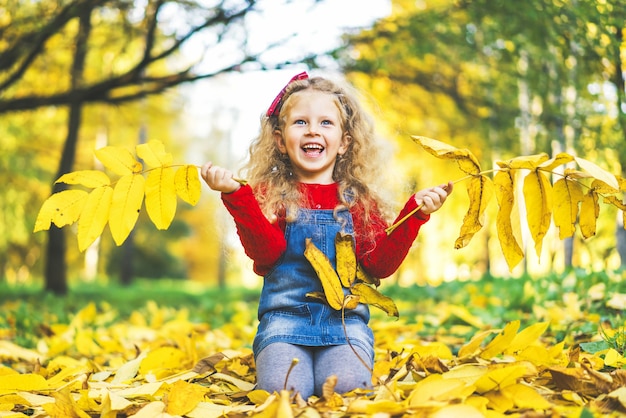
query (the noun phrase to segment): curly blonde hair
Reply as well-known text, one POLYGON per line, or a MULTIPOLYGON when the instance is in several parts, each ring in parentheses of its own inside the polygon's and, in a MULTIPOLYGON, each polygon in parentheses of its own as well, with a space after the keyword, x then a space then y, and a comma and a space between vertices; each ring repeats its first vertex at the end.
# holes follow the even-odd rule
POLYGON ((281 153, 277 146, 274 134, 276 130, 283 132, 286 116, 290 110, 292 94, 306 90, 319 91, 333 95, 341 117, 343 134, 352 137, 346 152, 336 160, 332 179, 338 183, 340 204, 336 210, 343 206, 349 208, 360 205, 364 208, 364 221, 368 221, 374 207, 389 222, 389 203, 379 195, 379 183, 382 178, 381 174, 384 164, 377 139, 372 121, 357 101, 357 95, 350 87, 321 77, 314 77, 290 82, 280 103, 282 105, 277 115, 262 115, 260 135, 250 144, 248 161, 244 168, 245 174, 266 217, 270 219, 281 213, 285 214, 287 222, 295 221, 302 199, 297 179, 293 176, 289 159, 281 153))

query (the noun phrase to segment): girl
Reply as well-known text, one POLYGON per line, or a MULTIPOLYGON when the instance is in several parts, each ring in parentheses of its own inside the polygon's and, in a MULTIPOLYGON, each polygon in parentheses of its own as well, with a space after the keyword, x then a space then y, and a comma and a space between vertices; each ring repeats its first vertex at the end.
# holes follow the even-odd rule
POLYGON ((357 260, 372 277, 383 278, 394 273, 406 256, 421 227, 433 212, 440 208, 452 190, 452 183, 423 190, 410 197, 397 219, 423 204, 421 210, 404 222, 389 236, 385 233, 387 206, 375 188, 382 166, 372 124, 349 89, 321 77, 309 78, 305 72, 294 77, 279 94, 261 120, 261 133, 250 146, 247 170, 248 185, 241 185, 228 170, 206 163, 200 173, 211 189, 221 192, 223 202, 235 220, 237 231, 247 255, 254 261, 254 272, 265 277, 258 310, 259 325, 253 345, 257 370, 257 387, 272 392, 285 388, 299 392, 305 399, 314 394, 320 396, 324 382, 331 375, 337 376, 336 392, 343 393, 358 388, 371 387, 373 359, 373 334, 368 325, 369 311, 364 303, 345 313, 346 333, 343 328, 341 314, 319 300, 306 297, 309 292, 322 291, 320 280, 304 256, 305 241, 308 237, 336 265, 334 239, 338 231, 355 237, 357 260), (285 381, 293 359, 299 361, 285 381), (346 334, 358 354, 358 358, 346 340, 346 334))

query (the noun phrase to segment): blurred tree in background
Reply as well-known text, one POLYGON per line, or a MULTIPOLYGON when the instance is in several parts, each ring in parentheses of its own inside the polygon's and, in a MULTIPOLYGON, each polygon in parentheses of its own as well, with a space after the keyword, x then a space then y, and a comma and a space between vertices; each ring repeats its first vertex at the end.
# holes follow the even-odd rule
MULTIPOLYGON (((133 271, 149 277, 210 277, 223 284, 228 274, 240 273, 244 262, 226 266, 222 218, 208 219, 220 202, 202 199, 195 211, 182 207, 171 230, 159 231, 140 222, 126 248, 116 248, 107 235, 83 254, 64 242, 69 230, 50 229, 49 235, 31 233, 42 200, 63 186, 50 184, 62 174, 73 170, 98 168, 92 151, 107 144, 132 148, 142 140, 160 139, 179 161, 187 161, 193 136, 181 126, 181 117, 188 108, 180 86, 234 72, 282 68, 297 62, 313 67, 337 64, 315 59, 316 44, 288 56, 279 44, 258 42, 249 30, 250 20, 259 20, 259 12, 281 14, 280 1, 242 0, 233 2, 190 0, 42 0, 35 2, 0 0, 0 181, 0 275, 17 282, 43 274, 47 289, 61 294, 67 291, 68 267, 89 279, 99 274, 132 276, 133 271), (132 249, 133 260, 123 255, 132 249)), ((474 0, 392 0, 392 14, 367 29, 345 34, 345 45, 333 57, 369 102, 383 136, 394 139, 398 151, 389 169, 390 185, 404 197, 409 191, 457 178, 447 163, 420 152, 408 136, 415 134, 432 137, 473 152, 484 167, 512 156, 567 151, 593 161, 613 172, 626 174, 626 106, 623 59, 626 54, 623 38, 626 7, 621 0, 474 0)), ((461 183, 452 201, 430 223, 396 277, 401 282, 507 274, 491 221, 465 250, 451 250, 467 206, 461 183)), ((544 271, 592 264, 597 270, 626 264, 626 244, 621 214, 603 208, 596 238, 583 242, 579 237, 545 246, 541 262, 544 271)), ((211 131, 211 153, 223 152, 216 142, 229 140, 229 136, 211 131)), ((286 42, 293 34, 283 33, 286 42)))
MULTIPOLYGON (((39 204, 46 196, 45 187, 63 174, 79 168, 91 168, 93 163, 88 156, 93 152, 96 138, 104 139, 97 146, 109 143, 128 145, 130 149, 145 137, 145 128, 148 124, 160 135, 168 135, 159 126, 172 121, 177 105, 174 96, 164 96, 172 87, 229 72, 250 69, 278 68, 290 64, 289 57, 280 62, 264 63, 263 55, 268 49, 257 50, 248 47, 246 17, 255 12, 262 2, 253 0, 234 2, 210 1, 149 0, 143 3, 130 0, 45 0, 34 2, 0 0, 0 107, 2 143, 0 174, 7 187, 1 191, 4 206, 0 244, 0 264, 3 274, 26 275, 42 254, 30 233, 39 204), (101 129, 98 133, 86 127, 85 120, 101 129), (192 54, 183 54, 184 48, 192 48, 192 54)), ((65 232, 53 227, 49 231, 44 260, 46 289, 62 295, 67 291, 67 274, 65 232)), ((55 183, 52 192, 61 191, 64 185, 55 183)), ((296 61, 307 61, 307 56, 295 56, 296 61)))
MULTIPOLYGON (((622 176, 626 175, 626 106, 623 62, 626 52, 623 37, 626 19, 626 4, 620 0, 531 0, 525 1, 451 0, 393 0, 393 15, 379 21, 369 30, 346 37, 346 46, 336 54, 352 81, 372 93, 378 103, 385 103, 378 111, 389 124, 389 132, 395 135, 402 150, 412 149, 399 155, 408 174, 424 187, 448 180, 450 167, 428 157, 417 165, 415 145, 407 138, 411 134, 429 136, 472 151, 487 168, 495 161, 517 156, 545 152, 552 155, 564 151, 588 158, 622 176)), ((626 242, 620 216, 613 214, 609 221, 613 226, 614 239, 596 257, 604 263, 617 243, 622 268, 626 265, 626 242)), ((483 252, 475 242, 466 262, 479 266, 483 274, 490 271, 492 264, 489 240, 490 230, 485 228, 483 252)), ((437 217, 439 235, 444 236, 449 250, 450 224, 461 225, 449 218, 437 217)), ((573 240, 566 240, 563 261, 566 269, 572 266, 573 240)), ((578 260, 578 266, 586 267, 588 262, 578 260)), ((550 261, 556 254, 549 254, 543 261, 550 261)), ((457 220, 463 213, 453 212, 457 220)))

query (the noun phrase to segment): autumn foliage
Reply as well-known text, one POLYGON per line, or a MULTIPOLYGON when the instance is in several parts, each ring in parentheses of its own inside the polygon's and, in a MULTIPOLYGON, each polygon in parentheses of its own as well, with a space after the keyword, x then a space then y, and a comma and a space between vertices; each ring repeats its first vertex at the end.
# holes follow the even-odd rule
POLYGON ((148 169, 125 148, 109 146, 96 150, 95 155, 107 169, 120 177, 114 184, 104 172, 93 170, 76 171, 62 176, 56 182, 71 185, 79 185, 93 190, 89 192, 79 189, 65 190, 54 194, 43 203, 35 224, 35 232, 49 229, 53 222, 59 228, 78 222, 77 236, 79 248, 82 252, 101 235, 107 222, 116 245, 122 245, 134 227, 145 200, 146 211, 156 227, 162 230, 169 227, 175 215, 178 197, 193 206, 199 201, 201 188, 197 168, 192 165, 172 166, 172 154, 165 152, 162 142, 153 140, 136 146, 137 156, 144 162, 148 169))
MULTIPOLYGON (((421 136, 413 136, 414 141, 431 154, 439 158, 455 161, 465 176, 456 181, 466 183, 469 199, 469 206, 455 243, 457 249, 467 246, 475 234, 484 227, 484 212, 495 195, 499 208, 496 220, 497 234, 506 262, 511 270, 521 262, 525 255, 522 249, 520 207, 525 209, 527 226, 534 241, 537 254, 541 253, 543 240, 552 222, 559 228, 559 237, 563 239, 573 236, 577 223, 584 239, 595 236, 597 219, 600 213, 600 200, 621 210, 626 218, 626 204, 618 197, 626 191, 626 181, 621 177, 608 172, 592 162, 566 153, 561 153, 551 158, 545 153, 496 162, 498 169, 482 170, 478 160, 468 149, 459 149, 443 142, 421 136), (520 193, 517 186, 521 175, 524 182, 520 193)), ((145 200, 145 209, 157 229, 168 229, 175 215, 178 197, 193 206, 199 201, 201 190, 197 167, 192 165, 173 165, 171 154, 166 152, 161 141, 154 140, 136 146, 137 158, 124 148, 109 146, 95 151, 96 156, 107 169, 120 177, 114 183, 103 171, 87 170, 69 173, 59 178, 56 182, 80 186, 92 190, 70 189, 53 194, 42 205, 35 224, 35 231, 48 230, 52 224, 61 227, 78 222, 77 236, 79 248, 82 252, 102 233, 107 223, 116 245, 121 245, 134 227, 145 200)), ((401 221, 386 230, 390 234, 401 221)))
MULTIPOLYGON (((599 199, 620 209, 626 221, 626 204, 618 198, 626 191, 626 182, 622 177, 610 173, 588 160, 565 153, 560 153, 551 159, 546 153, 516 157, 506 161, 497 161, 498 169, 482 170, 478 160, 468 149, 459 149, 437 140, 420 136, 412 136, 413 140, 434 156, 455 161, 460 169, 466 176, 457 181, 466 181, 470 205, 462 223, 460 234, 455 243, 457 249, 467 246, 473 237, 484 225, 484 212, 495 194, 499 207, 496 222, 498 238, 510 271, 524 259, 521 237, 520 207, 525 207, 527 225, 535 244, 536 254, 540 255, 544 238, 552 222, 559 228, 559 238, 563 239, 573 236, 576 224, 579 224, 582 236, 586 239, 595 235, 597 218, 600 212, 599 199), (522 191, 518 192, 517 181, 524 174, 522 191), (552 184, 551 176, 558 178, 552 184), (575 164, 579 169, 570 165, 575 164)), ((387 229, 389 234, 394 231, 396 224, 387 229)))
MULTIPOLYGON (((462 306, 447 307, 456 317, 473 326, 476 332, 466 340, 416 337, 416 326, 402 321, 373 322, 377 340, 372 390, 335 394, 333 378, 326 382, 324 395, 306 400, 291 392, 269 393, 254 389, 254 359, 248 346, 255 328, 232 325, 214 330, 178 316, 166 321, 155 305, 152 320, 137 314, 128 325, 100 327, 95 305, 88 305, 68 326, 52 325, 36 350, 23 348, 8 341, 0 341, 0 356, 21 367, 21 372, 12 367, 0 367, 0 416, 103 417, 140 417, 299 416, 369 416, 382 413, 394 416, 452 417, 547 416, 593 416, 613 411, 626 413, 625 331, 600 324, 599 339, 571 346, 546 335, 552 321, 535 321, 522 329, 520 320, 509 321, 500 328, 490 327, 462 306)), ((551 158, 544 154, 520 157, 498 162, 495 170, 483 171, 472 153, 429 138, 412 138, 435 157, 453 160, 465 175, 470 204, 454 246, 465 247, 483 226, 484 211, 494 195, 498 201, 497 230, 503 253, 511 269, 524 258, 519 239, 519 206, 525 205, 528 226, 538 254, 551 221, 559 228, 561 239, 572 236, 578 223, 584 239, 594 235, 600 200, 624 210, 626 205, 616 197, 626 190, 626 182, 591 162, 565 153, 551 158), (520 193, 517 186, 520 174, 525 173, 520 193), (580 169, 568 167, 561 171, 556 168, 575 163, 580 169)), ((137 154, 148 168, 127 151, 109 146, 95 152, 100 161, 120 178, 113 183, 104 172, 83 171, 67 174, 57 181, 92 190, 65 190, 50 197, 41 208, 34 230, 46 230, 52 223, 60 227, 77 222, 79 247, 83 250, 108 227, 119 246, 132 230, 143 204, 156 228, 167 229, 174 217, 178 197, 193 205, 201 193, 196 166, 175 166, 159 141, 137 146, 137 154)), ((306 295, 326 302, 334 309, 342 311, 367 302, 398 318, 396 302, 378 292, 379 281, 366 275, 355 261, 351 236, 336 235, 337 262, 335 266, 309 241, 305 254, 321 281, 324 293, 306 295)), ((387 230, 391 235, 397 223, 387 230)))
MULTIPOLYGON (((328 381, 324 395, 305 400, 290 392, 269 393, 255 389, 255 364, 249 344, 254 334, 253 305, 222 298, 222 303, 231 303, 238 308, 229 321, 217 328, 191 318, 197 306, 175 310, 151 301, 133 309, 128 317, 120 317, 112 305, 89 303, 73 314, 67 323, 53 321, 35 324, 40 334, 31 347, 19 346, 12 337, 18 329, 0 327, 0 417, 36 417, 219 417, 372 416, 380 412, 389 416, 450 417, 560 416, 571 417, 619 416, 626 412, 624 389, 626 382, 623 329, 602 325, 597 332, 582 334, 573 325, 577 318, 592 322, 598 319, 597 313, 580 311, 585 305, 582 298, 569 304, 542 302, 546 307, 533 309, 532 319, 505 321, 501 327, 490 327, 485 314, 494 314, 495 305, 480 314, 480 299, 491 295, 481 292, 473 295, 471 307, 452 303, 456 297, 432 305, 410 321, 406 314, 418 303, 423 310, 428 298, 400 301, 403 314, 398 321, 375 315, 372 324, 376 338, 373 390, 335 393, 332 379, 328 381)), ((589 288, 590 301, 600 298, 614 309, 624 309, 624 301, 605 301, 602 284, 589 288)), ((1 307, 5 318, 19 319, 13 303, 6 302, 1 307)), ((465 286, 463 293, 472 293, 471 286, 465 286)), ((574 294, 564 294, 570 301, 574 294)))

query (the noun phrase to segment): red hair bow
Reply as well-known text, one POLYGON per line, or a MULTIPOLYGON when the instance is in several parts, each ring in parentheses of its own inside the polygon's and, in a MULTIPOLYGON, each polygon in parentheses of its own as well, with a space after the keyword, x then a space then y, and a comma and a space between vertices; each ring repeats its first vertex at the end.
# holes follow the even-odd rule
POLYGON ((279 93, 273 101, 266 113, 266 116, 269 117, 278 114, 280 110, 281 106, 281 102, 284 95, 288 86, 294 81, 303 80, 308 78, 308 75, 305 71, 294 76, 285 86, 279 93))

